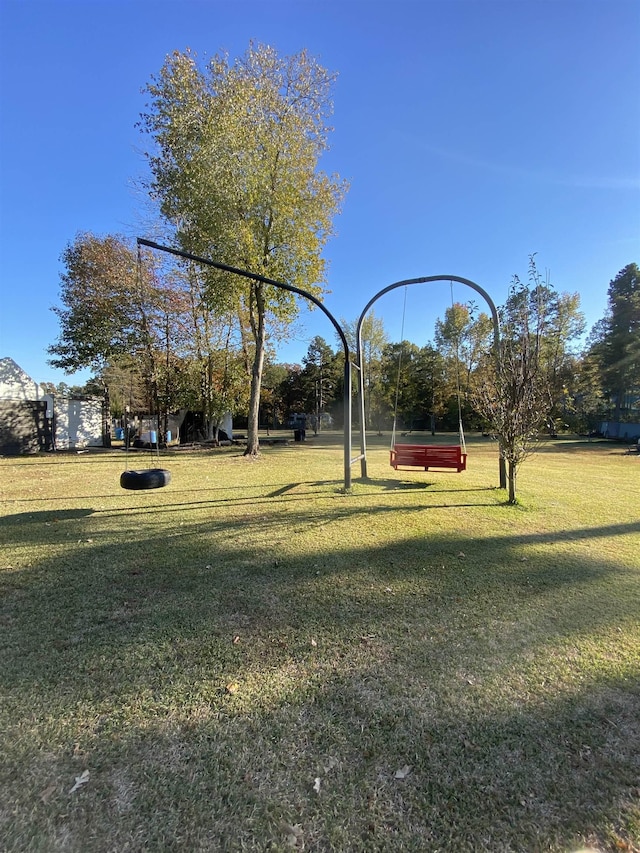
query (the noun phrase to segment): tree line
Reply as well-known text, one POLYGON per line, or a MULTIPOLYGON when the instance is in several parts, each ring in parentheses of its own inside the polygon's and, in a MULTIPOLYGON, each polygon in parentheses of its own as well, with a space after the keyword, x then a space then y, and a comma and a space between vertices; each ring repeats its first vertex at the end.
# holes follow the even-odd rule
MULTIPOLYGON (((500 359, 494 358, 493 323, 473 302, 453 304, 435 324, 432 341, 421 347, 408 341, 390 342, 382 319, 372 311, 364 320, 362 336, 366 428, 380 432, 391 429, 394 417, 402 431, 457 431, 460 414, 467 429, 501 434, 505 440, 510 429, 520 433, 520 440, 525 441, 525 412, 530 412, 528 430, 531 436, 568 431, 584 435, 595 431, 603 420, 631 421, 640 417, 640 278, 637 264, 629 264, 609 283, 607 311, 584 342, 585 324, 578 293, 558 293, 547 279, 543 280, 532 256, 526 282, 514 275, 505 304, 498 308, 500 323, 500 359)), ((270 364, 265 372, 264 421, 279 424, 293 411, 315 414, 320 406, 338 425, 342 423, 343 357, 340 346, 335 350, 318 336, 311 343, 301 365, 270 364)), ((356 349, 356 323, 340 318, 352 351, 356 349)))
MULTIPOLYGON (((253 356, 230 308, 225 314, 207 301, 207 274, 195 264, 168 262, 120 237, 79 234, 63 253, 62 306, 55 308, 61 327, 60 341, 50 348, 53 363, 71 372, 88 363, 96 368, 95 376, 83 391, 108 391, 112 413, 119 417, 127 406, 134 413, 158 413, 163 423, 170 412, 186 408, 203 414, 204 438, 212 439, 225 412, 247 419, 253 356)), ((609 285, 607 312, 583 344, 585 325, 578 293, 559 293, 541 277, 532 257, 526 283, 514 276, 505 305, 499 307, 502 367, 511 380, 510 392, 499 405, 512 412, 516 401, 514 375, 520 370, 520 385, 536 397, 526 404, 536 412, 531 430, 590 432, 604 419, 630 420, 637 416, 640 385, 637 366, 640 361, 640 280, 636 263, 626 266, 609 285)), ((383 319, 370 310, 361 329, 366 428, 380 432, 390 429, 394 418, 402 430, 457 430, 460 413, 469 430, 495 431, 499 400, 491 318, 473 303, 456 302, 435 323, 432 341, 421 347, 408 341, 390 342, 383 319)), ((322 429, 322 422, 342 426, 344 355, 340 344, 335 349, 319 335, 311 341, 301 364, 278 364, 274 344, 267 345, 259 399, 259 426, 265 428, 286 426, 293 413, 305 413, 314 429, 322 429)), ((340 318, 352 353, 356 350, 356 322, 340 318)))

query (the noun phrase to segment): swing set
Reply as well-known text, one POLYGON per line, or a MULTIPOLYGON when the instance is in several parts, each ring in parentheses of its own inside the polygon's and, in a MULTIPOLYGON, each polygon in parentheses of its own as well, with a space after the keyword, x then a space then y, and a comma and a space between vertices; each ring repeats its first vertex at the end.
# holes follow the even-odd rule
MULTIPOLYGON (((142 245, 258 282, 276 287, 303 297, 312 303, 324 313, 333 325, 344 350, 344 490, 351 489, 351 467, 359 461, 361 466, 361 479, 368 479, 365 423, 364 382, 362 355, 362 325, 367 312, 380 297, 398 287, 440 281, 456 282, 468 286, 482 296, 490 308, 494 327, 494 347, 497 355, 499 348, 499 322, 496 308, 489 294, 481 287, 470 280, 456 276, 440 275, 403 280, 385 287, 372 297, 363 310, 357 322, 356 334, 357 348, 355 361, 351 361, 351 352, 347 338, 341 325, 317 296, 298 287, 254 273, 139 237, 137 241, 139 254, 142 245), (360 444, 360 454, 352 458, 352 371, 353 367, 359 373, 360 444)), ((426 471, 435 468, 453 469, 459 472, 466 469, 467 456, 460 415, 460 443, 456 445, 421 445, 395 444, 395 436, 392 444, 390 463, 396 469, 403 466, 420 467, 426 471)), ((121 478, 121 487, 132 489, 160 488, 170 482, 170 472, 160 468, 151 468, 146 471, 125 471, 121 478)), ((506 465, 501 453, 499 460, 500 488, 506 488, 506 465)))
MULTIPOLYGON (((462 412, 459 367, 459 340, 456 334, 456 384, 458 411, 459 445, 431 445, 396 443, 396 427, 401 373, 402 361, 402 347, 399 353, 390 455, 390 464, 396 470, 400 467, 419 468, 425 471, 436 469, 454 470, 459 473, 466 470, 467 456, 462 417, 462 412)), ((401 341, 404 341, 404 328, 406 309, 407 286, 405 285, 401 330, 401 341)), ((450 281, 452 308, 453 306, 453 281, 450 281)))
MULTIPOLYGON (((455 445, 421 445, 395 442, 396 422, 401 363, 399 363, 392 437, 390 453, 390 464, 396 471, 400 468, 418 468, 425 471, 440 470, 462 472, 467 468, 467 453, 463 429, 459 371, 459 347, 456 339, 457 387, 459 436, 459 443, 455 445)), ((401 287, 405 287, 405 297, 402 321, 402 337, 404 332, 404 322, 406 307, 406 292, 409 285, 437 282, 449 282, 453 299, 453 282, 463 284, 481 295, 489 307, 493 322, 494 332, 493 336, 495 352, 499 350, 499 321, 496 307, 488 293, 473 281, 462 277, 447 275, 437 275, 398 281, 382 289, 370 299, 358 319, 356 331, 357 349, 355 366, 359 372, 360 447, 362 451, 357 459, 361 462, 361 478, 367 479, 366 421, 364 399, 364 382, 362 352, 362 326, 367 313, 378 299, 393 290, 401 287)), ((506 468, 502 454, 499 460, 500 488, 506 487, 506 468)))

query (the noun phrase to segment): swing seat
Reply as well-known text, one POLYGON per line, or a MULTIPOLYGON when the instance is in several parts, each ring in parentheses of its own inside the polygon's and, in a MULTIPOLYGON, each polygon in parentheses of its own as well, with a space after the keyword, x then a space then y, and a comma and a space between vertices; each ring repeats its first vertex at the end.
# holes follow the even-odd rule
POLYGON ((446 445, 427 445, 397 444, 390 450, 390 465, 397 470, 398 466, 420 468, 427 471, 433 468, 455 469, 458 473, 466 469, 467 454, 462 451, 462 446, 446 445))

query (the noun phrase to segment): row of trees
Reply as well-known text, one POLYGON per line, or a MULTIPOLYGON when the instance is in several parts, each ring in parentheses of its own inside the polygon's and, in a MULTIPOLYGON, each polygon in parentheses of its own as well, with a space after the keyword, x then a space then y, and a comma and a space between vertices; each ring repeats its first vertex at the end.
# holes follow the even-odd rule
MULTIPOLYGON (((584 346, 585 323, 578 293, 558 293, 540 274, 532 256, 527 281, 514 277, 505 305, 500 307, 502 393, 498 395, 498 378, 493 346, 493 325, 489 316, 472 304, 455 303, 435 325, 432 342, 421 348, 407 341, 390 342, 381 318, 370 312, 363 326, 363 366, 365 382, 366 428, 381 431, 390 427, 395 412, 402 429, 457 429, 459 401, 465 423, 472 429, 494 429, 498 418, 505 423, 517 403, 517 394, 532 394, 527 406, 537 412, 538 420, 532 424, 536 433, 542 428, 553 434, 559 428, 581 433, 592 432, 603 419, 634 420, 640 415, 640 332, 640 278, 635 263, 624 268, 610 284, 606 316, 596 324, 584 346), (506 410, 500 415, 495 409, 500 404, 506 410)), ((342 394, 342 350, 333 351, 322 338, 314 338, 301 365, 278 365, 268 368, 269 404, 276 415, 292 410, 314 412, 319 379, 327 382, 323 402, 328 412, 340 417, 342 394)), ((341 320, 351 347, 355 351, 355 323, 341 320)))
MULTIPOLYGON (((381 431, 390 427, 395 416, 401 429, 455 430, 461 415, 467 429, 481 429, 499 436, 514 496, 517 467, 529 453, 541 428, 553 434, 560 427, 588 433, 601 419, 638 417, 638 325, 640 321, 640 281, 636 264, 626 266, 610 284, 608 309, 580 352, 584 326, 578 294, 559 293, 541 277, 532 257, 526 283, 515 276, 505 305, 500 308, 501 348, 499 361, 495 357, 492 320, 472 304, 454 303, 435 324, 433 342, 421 348, 407 341, 389 342, 382 319, 370 311, 362 329, 366 428, 381 431)), ((165 422, 169 412, 184 408, 201 412, 207 438, 215 438, 219 422, 227 411, 246 417, 249 405, 252 358, 230 312, 225 316, 207 306, 204 272, 191 264, 163 265, 150 253, 139 254, 121 238, 83 234, 64 253, 63 306, 57 309, 63 333, 59 343, 51 348, 59 365, 71 370, 82 362, 100 366, 92 383, 109 393, 112 412, 157 412, 165 422)), ((300 365, 278 364, 268 347, 259 399, 258 422, 267 427, 284 425, 294 412, 307 413, 310 426, 319 430, 327 413, 336 425, 342 425, 344 355, 340 345, 335 351, 322 337, 315 337, 300 365)), ((355 352, 355 322, 340 320, 351 348, 355 352)))

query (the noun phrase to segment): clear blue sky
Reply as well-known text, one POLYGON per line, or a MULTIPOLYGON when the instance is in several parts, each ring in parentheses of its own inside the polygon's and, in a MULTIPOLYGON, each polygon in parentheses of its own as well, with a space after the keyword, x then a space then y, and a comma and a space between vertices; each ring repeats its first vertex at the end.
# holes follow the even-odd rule
MULTIPOLYGON (((525 276, 531 252, 559 291, 580 292, 589 326, 604 315, 609 281, 628 263, 640 261, 640 6, 638 0, 329 0, 220 1, 0 0, 1 137, 0 160, 0 256, 1 294, 0 357, 10 356, 37 381, 78 381, 48 367, 46 349, 58 336, 57 318, 50 309, 59 298, 60 253, 79 231, 145 236, 145 207, 135 183, 145 173, 144 140, 134 125, 145 103, 141 89, 161 67, 167 53, 189 47, 203 60, 224 49, 233 57, 244 52, 250 39, 270 44, 283 54, 306 48, 329 69, 338 72, 331 148, 321 166, 350 180, 351 188, 326 255, 330 259, 328 309, 353 321, 373 294, 390 283, 410 277, 451 274, 475 280, 500 304, 514 273, 525 276)), ((452 298, 448 285, 410 288, 404 337, 421 345, 433 337, 434 322, 452 298)), ((336 346, 330 325, 317 311, 279 354, 282 361, 299 360, 314 333, 336 346)), ((377 305, 391 339, 400 339, 402 290, 377 305)), ((455 298, 463 301, 474 294, 456 287, 455 298)))

